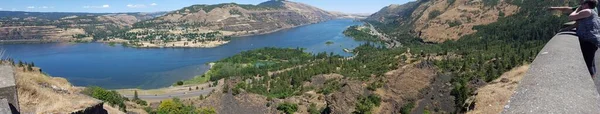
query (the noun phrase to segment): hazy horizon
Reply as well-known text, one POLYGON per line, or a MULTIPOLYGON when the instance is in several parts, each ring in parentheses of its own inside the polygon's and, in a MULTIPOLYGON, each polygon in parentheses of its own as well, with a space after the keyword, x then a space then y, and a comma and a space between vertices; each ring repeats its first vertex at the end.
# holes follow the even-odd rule
MULTIPOLYGON (((214 4, 227 3, 250 4, 255 5, 266 1, 268 0, 203 0, 199 1, 185 0, 172 0, 166 1, 158 0, 136 1, 110 0, 101 1, 89 0, 68 1, 50 0, 41 1, 35 0, 7 0, 0 4, 0 11, 14 11, 37 12, 74 12, 97 13, 114 13, 137 12, 154 12, 171 11, 197 4, 214 4)), ((329 11, 333 11, 346 13, 359 14, 373 13, 376 12, 382 8, 391 4, 403 4, 411 0, 386 0, 356 1, 334 0, 323 1, 321 0, 289 0, 294 2, 298 2, 310 5, 329 11)))

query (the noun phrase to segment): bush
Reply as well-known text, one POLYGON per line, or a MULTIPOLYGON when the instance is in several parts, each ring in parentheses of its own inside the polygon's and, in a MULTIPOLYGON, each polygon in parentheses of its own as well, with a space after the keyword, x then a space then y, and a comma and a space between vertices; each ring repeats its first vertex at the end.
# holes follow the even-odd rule
POLYGON ((182 81, 177 81, 176 84, 177 85, 179 86, 184 84, 184 82, 182 81))
POLYGON ((287 102, 285 102, 280 104, 279 104, 277 108, 277 110, 283 111, 284 113, 288 114, 292 114, 298 110, 298 105, 296 104, 291 103, 287 102))
POLYGON ((401 113, 404 114, 410 114, 410 113, 415 106, 415 103, 414 102, 410 102, 410 103, 404 105, 401 109, 401 113))
POLYGON ((454 27, 457 26, 462 25, 462 22, 458 21, 459 20, 456 20, 452 21, 448 23, 450 27, 454 27))
POLYGON ((201 114, 217 114, 214 108, 210 107, 205 107, 207 108, 201 108, 196 110, 196 113, 201 114))

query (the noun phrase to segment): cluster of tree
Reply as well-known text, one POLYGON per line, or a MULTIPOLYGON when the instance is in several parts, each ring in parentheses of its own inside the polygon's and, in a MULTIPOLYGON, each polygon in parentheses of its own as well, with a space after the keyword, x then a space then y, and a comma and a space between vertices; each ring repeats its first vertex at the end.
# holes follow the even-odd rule
POLYGON ((363 41, 376 42, 380 42, 382 41, 378 36, 374 35, 372 35, 370 29, 366 28, 358 28, 361 26, 355 25, 353 26, 351 26, 344 31, 343 33, 347 36, 349 36, 353 38, 358 41, 363 41))
POLYGON ((145 109, 148 113, 153 114, 216 114, 216 113, 215 109, 211 107, 201 108, 197 108, 192 105, 188 105, 184 104, 181 100, 177 98, 172 98, 174 99, 163 100, 158 107, 158 109, 154 110, 150 108, 145 109))
POLYGON ((100 87, 94 86, 90 86, 92 87, 87 87, 81 92, 84 94, 103 101, 107 102, 112 106, 118 106, 120 110, 126 112, 126 107, 125 102, 127 98, 124 97, 120 95, 120 94, 113 90, 112 91, 106 90, 100 87))
POLYGON ((328 54, 324 52, 316 54, 307 53, 300 49, 265 48, 243 52, 233 56, 216 62, 214 66, 206 73, 202 77, 210 77, 211 82, 221 79, 231 77, 239 77, 245 80, 253 80, 248 83, 244 82, 235 87, 231 87, 236 94, 241 90, 276 98, 284 98, 300 94, 306 91, 316 89, 321 93, 328 94, 336 91, 342 84, 336 81, 328 81, 323 88, 304 87, 302 82, 308 82, 314 75, 335 73, 344 75, 345 77, 364 80, 368 80, 372 75, 381 76, 386 72, 393 69, 397 66, 399 58, 395 57, 405 51, 399 50, 386 49, 382 47, 377 47, 367 43, 356 48, 355 51, 358 54, 353 57, 347 58, 331 53, 328 54), (275 72, 279 71, 268 76, 268 72, 275 72))

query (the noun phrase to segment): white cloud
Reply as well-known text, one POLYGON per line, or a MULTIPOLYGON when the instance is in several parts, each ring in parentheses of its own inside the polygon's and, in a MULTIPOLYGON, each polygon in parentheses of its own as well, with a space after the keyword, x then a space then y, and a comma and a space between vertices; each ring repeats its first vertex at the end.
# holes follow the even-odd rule
POLYGON ((46 9, 51 8, 55 8, 52 6, 40 6, 42 7, 37 7, 39 8, 46 9))
POLYGON ((153 3, 151 3, 150 6, 155 6, 159 4, 153 3))
POLYGON ((126 7, 133 8, 144 8, 147 6, 143 4, 129 4, 125 6, 128 6, 126 7))
POLYGON ((17 11, 17 9, 16 8, 12 8, 11 11, 17 11))
POLYGON ((96 6, 83 6, 83 8, 108 8, 111 6, 104 4, 106 5, 96 6))
POLYGON ((29 6, 25 8, 30 9, 44 9, 55 8, 52 6, 37 6, 39 7, 33 6, 29 6))
POLYGON ((0 10, 3 10, 3 8, 0 8, 0 10))

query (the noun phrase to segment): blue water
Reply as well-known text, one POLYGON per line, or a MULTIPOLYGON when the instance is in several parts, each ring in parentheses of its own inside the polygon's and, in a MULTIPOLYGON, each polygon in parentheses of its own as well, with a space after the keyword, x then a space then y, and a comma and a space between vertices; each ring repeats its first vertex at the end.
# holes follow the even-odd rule
POLYGON ((345 56, 352 55, 343 51, 344 48, 352 49, 363 43, 344 36, 342 33, 348 26, 362 24, 348 19, 346 20, 335 20, 284 30, 278 32, 262 35, 234 38, 227 44, 213 48, 154 48, 146 49, 123 47, 118 45, 112 47, 102 43, 78 43, 80 44, 66 43, 30 44, 0 44, 0 48, 6 50, 8 56, 16 60, 20 60, 29 62, 33 62, 45 72, 52 76, 63 77, 67 79, 76 86, 88 86, 93 85, 111 89, 126 88, 141 88, 146 89, 164 87, 168 86, 179 80, 189 79, 195 76, 203 74, 208 68, 207 63, 219 60, 236 54, 242 51, 265 47, 273 47, 294 48, 299 47, 308 49, 305 51, 314 53, 326 51, 345 56), (326 41, 331 41, 335 44, 325 45, 326 41))

